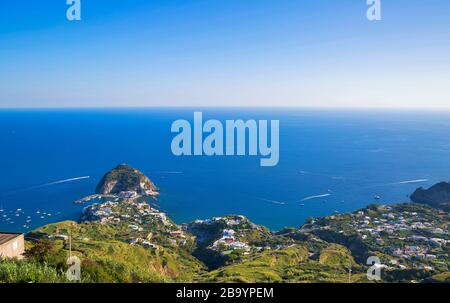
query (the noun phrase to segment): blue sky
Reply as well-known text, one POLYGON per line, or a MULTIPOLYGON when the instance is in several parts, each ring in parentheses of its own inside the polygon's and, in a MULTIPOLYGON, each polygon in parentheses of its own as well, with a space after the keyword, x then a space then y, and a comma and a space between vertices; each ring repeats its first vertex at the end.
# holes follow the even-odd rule
POLYGON ((327 107, 402 107, 450 108, 450 0, 382 0, 382 22, 369 22, 366 18, 366 0, 132 0, 82 0, 82 21, 67 21, 65 0, 0 1, 0 107, 92 107, 145 106, 304 106, 327 107))

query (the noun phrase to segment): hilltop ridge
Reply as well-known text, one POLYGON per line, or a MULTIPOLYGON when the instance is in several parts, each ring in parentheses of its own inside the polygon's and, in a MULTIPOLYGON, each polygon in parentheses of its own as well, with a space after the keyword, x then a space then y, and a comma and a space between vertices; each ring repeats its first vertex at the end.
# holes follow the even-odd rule
POLYGON ((149 195, 153 194, 159 190, 153 182, 146 176, 140 171, 134 168, 127 164, 121 164, 105 174, 99 183, 96 188, 96 194, 103 195, 112 195, 118 194, 122 192, 133 191, 140 195, 149 195))
POLYGON ((448 208, 450 204, 450 182, 441 182, 434 185, 428 189, 424 189, 423 187, 418 188, 411 196, 411 200, 415 203, 426 204, 438 208, 448 208))

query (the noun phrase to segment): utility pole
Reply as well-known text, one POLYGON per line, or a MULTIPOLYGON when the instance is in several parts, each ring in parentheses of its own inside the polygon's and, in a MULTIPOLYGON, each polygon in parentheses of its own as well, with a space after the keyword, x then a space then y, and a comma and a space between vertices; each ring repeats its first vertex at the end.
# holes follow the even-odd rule
POLYGON ((351 277, 352 273, 352 268, 350 264, 349 269, 348 283, 352 283, 351 277))
POLYGON ((69 228, 69 257, 71 260, 72 256, 72 247, 71 232, 69 228))

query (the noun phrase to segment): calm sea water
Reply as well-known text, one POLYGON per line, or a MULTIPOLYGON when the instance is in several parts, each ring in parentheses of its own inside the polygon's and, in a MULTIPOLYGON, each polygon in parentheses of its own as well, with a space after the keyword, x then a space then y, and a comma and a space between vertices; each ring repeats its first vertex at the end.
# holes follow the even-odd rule
POLYGON ((176 157, 171 154, 170 145, 173 136, 170 131, 171 123, 178 118, 193 120, 193 109, 171 110, 165 109, 123 110, 0 110, 0 231, 25 231, 52 222, 68 219, 78 219, 83 206, 72 204, 74 200, 94 192, 96 185, 104 173, 120 163, 127 163, 139 169, 151 178, 163 190, 158 204, 178 223, 225 214, 244 214, 254 221, 276 230, 286 226, 300 226, 309 216, 321 216, 358 209, 374 202, 375 194, 381 197, 380 203, 392 203, 408 201, 407 195, 420 186, 429 186, 438 181, 450 179, 450 114, 445 113, 338 111, 251 109, 203 109, 204 119, 280 119, 280 164, 275 167, 260 167, 258 157, 176 157))

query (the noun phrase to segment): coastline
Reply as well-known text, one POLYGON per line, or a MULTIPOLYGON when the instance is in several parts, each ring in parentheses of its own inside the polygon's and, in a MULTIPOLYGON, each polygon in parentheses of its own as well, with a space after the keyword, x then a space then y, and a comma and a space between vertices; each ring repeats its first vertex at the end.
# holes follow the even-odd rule
MULTIPOLYGON (((431 203, 374 204, 349 212, 336 212, 328 216, 309 217, 304 224, 295 227, 285 226, 277 231, 254 222, 244 215, 236 214, 221 215, 177 224, 165 211, 153 206, 150 202, 157 201, 160 191, 153 181, 139 170, 127 164, 120 164, 105 174, 95 188, 96 193, 74 201, 87 203, 77 221, 63 221, 47 224, 25 234, 26 262, 42 262, 41 245, 48 248, 47 253, 55 260, 55 254, 63 256, 77 251, 77 257, 84 260, 83 270, 107 270, 112 274, 101 277, 86 278, 85 282, 104 282, 106 278, 119 283, 131 279, 118 273, 116 268, 128 268, 132 281, 142 282, 151 280, 179 282, 298 282, 307 280, 313 282, 365 282, 369 278, 364 274, 368 259, 376 257, 385 272, 387 281, 400 282, 406 279, 421 281, 446 279, 450 266, 446 250, 450 242, 448 199, 450 195, 450 182, 441 182, 427 189, 418 188, 411 197, 411 201, 423 201, 431 203), (118 263, 111 268, 108 262, 111 258, 118 263), (353 277, 348 278, 346 270, 350 267, 353 277), (136 276, 137 269, 144 270, 136 276), (150 267, 141 266, 150 263, 150 267), (305 274, 305 268, 311 272, 305 274)), ((310 195, 297 202, 330 198, 330 194, 310 195)), ((267 202, 278 202, 276 207, 285 207, 280 201, 268 200, 267 202)), ((53 261, 57 268, 60 261, 53 261)))

